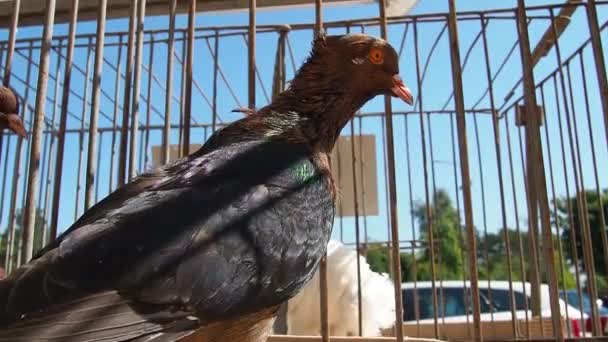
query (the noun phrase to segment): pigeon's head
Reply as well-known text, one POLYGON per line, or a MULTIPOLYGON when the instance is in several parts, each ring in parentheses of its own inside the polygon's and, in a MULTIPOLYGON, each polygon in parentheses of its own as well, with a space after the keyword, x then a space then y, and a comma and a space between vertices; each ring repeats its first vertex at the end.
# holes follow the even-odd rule
POLYGON ((6 114, 19 114, 19 104, 18 99, 14 91, 9 87, 4 86, 0 86, 0 112, 6 114))
POLYGON ((0 127, 5 127, 24 138, 26 138, 27 134, 24 126, 22 121, 18 115, 14 114, 8 114, 0 113, 0 127))
POLYGON ((403 82, 399 74, 399 60, 397 52, 387 41, 364 34, 354 34, 331 36, 321 34, 315 39, 310 59, 312 65, 329 70, 325 77, 334 82, 336 87, 341 87, 360 99, 364 102, 378 95, 391 95, 399 98, 411 105, 413 101, 413 95, 403 82))
POLYGON ((2 126, 7 128, 19 135, 25 138, 27 136, 25 128, 22 121, 18 115, 19 111, 19 103, 17 97, 12 89, 8 87, 0 86, 0 123, 2 126))

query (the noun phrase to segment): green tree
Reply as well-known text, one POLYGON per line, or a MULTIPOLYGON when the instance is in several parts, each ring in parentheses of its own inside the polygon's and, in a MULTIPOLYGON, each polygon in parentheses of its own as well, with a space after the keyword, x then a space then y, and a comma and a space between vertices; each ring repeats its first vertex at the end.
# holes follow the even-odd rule
MULTIPOLYGON (((506 243, 504 237, 504 229, 496 233, 488 233, 487 237, 479 237, 478 250, 478 265, 480 279, 507 280, 509 275, 508 268, 506 248, 506 243), (485 254, 487 248, 487 259, 485 254)), ((522 262, 526 277, 528 282, 530 278, 530 270, 527 257, 528 253, 528 232, 523 232, 519 233, 513 229, 506 229, 509 236, 511 255, 512 281, 522 281, 522 262)), ((569 270, 569 264, 563 254, 561 264, 556 247, 555 262, 557 269, 558 282, 560 287, 571 288, 575 288, 575 277, 569 270), (559 268, 563 265, 563 269, 559 268)), ((545 271, 541 276, 542 283, 548 283, 547 275, 545 271)), ((558 240, 557 236, 553 236, 553 244, 557 247, 558 240)), ((541 254, 541 265, 543 256, 541 254)))
MULTIPOLYGON (((576 235, 576 252, 579 260, 583 260, 583 249, 580 217, 577 202, 580 196, 576 196, 569 198, 565 198, 558 201, 558 212, 559 216, 558 220, 563 232, 564 245, 567 246, 566 250, 570 259, 573 259, 572 243, 573 233, 576 235), (572 211, 572 217, 569 216, 569 206, 572 211)), ((600 199, 597 195, 597 191, 586 191, 585 196, 587 203, 589 224, 593 246, 594 263, 596 272, 603 275, 607 275, 606 266, 603 258, 604 254, 602 243, 602 230, 608 227, 601 227, 600 206, 600 199)), ((604 219, 608 220, 608 190, 604 190, 601 196, 604 215, 604 219)), ((585 264, 582 268, 585 269, 585 264)))
MULTIPOLYGON (((36 251, 43 247, 42 245, 44 228, 46 224, 46 219, 43 210, 38 208, 35 213, 34 240, 34 251, 36 251)), ((15 242, 14 253, 19 253, 19 242, 22 236, 23 220, 23 209, 18 209, 15 216, 15 242)), ((0 245, 0 265, 3 265, 6 257, 7 250, 6 250, 9 233, 9 227, 8 222, 0 235, 0 241, 2 242, 0 245)), ((16 265, 16 254, 14 254, 13 262, 13 270, 16 265)))
MULTIPOLYGON (((367 261, 372 271, 380 273, 386 273, 390 275, 392 273, 390 269, 391 268, 389 254, 390 250, 386 245, 378 243, 370 243, 367 252, 367 261)), ((401 269, 401 278, 403 282, 413 281, 416 274, 414 264, 414 256, 407 253, 400 253, 401 269)))
MULTIPOLYGON (((602 231, 608 227, 602 227, 601 216, 602 210, 604 215, 604 219, 608 221, 608 189, 604 189, 601 195, 601 207, 600 204, 600 198, 596 191, 585 191, 584 194, 587 204, 587 214, 591 237, 595 270, 598 275, 598 292, 602 295, 608 294, 608 283, 599 280, 608 277, 607 268, 604 257, 604 252, 602 241, 602 231)), ((575 196, 568 198, 563 198, 558 201, 558 223, 562 229, 563 246, 567 257, 570 261, 574 259, 574 252, 572 248, 573 238, 576 237, 576 254, 584 272, 587 266, 583 263, 583 249, 581 225, 581 217, 577 201, 583 199, 582 193, 580 193, 575 196), (572 213, 570 216, 570 209, 572 213)))
MULTIPOLYGON (((434 235, 435 253, 436 273, 437 277, 445 280, 454 279, 462 279, 463 275, 463 253, 460 241, 460 236, 458 214, 448 194, 443 190, 438 190, 434 195, 434 201, 430 204, 432 224, 434 235)), ((416 205, 413 213, 419 224, 420 239, 424 241, 428 241, 428 235, 427 212, 425 203, 421 203, 416 205)), ((430 267, 430 251, 427 247, 423 253, 420 259, 418 271, 420 280, 430 280, 431 276, 430 267)))

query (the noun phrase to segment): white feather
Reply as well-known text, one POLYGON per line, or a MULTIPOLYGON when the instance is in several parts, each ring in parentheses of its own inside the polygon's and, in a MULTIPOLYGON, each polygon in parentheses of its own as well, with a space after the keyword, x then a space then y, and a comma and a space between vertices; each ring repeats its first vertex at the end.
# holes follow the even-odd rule
MULTIPOLYGON (((330 334, 334 336, 358 336, 358 292, 356 252, 337 241, 329 241, 327 262, 328 272, 328 311, 330 334)), ((394 326, 395 314, 395 308, 392 282, 386 274, 381 274, 371 271, 368 264, 363 256, 359 256, 361 271, 362 303, 362 336, 381 336, 381 329, 386 329, 394 326)), ((288 302, 287 324, 289 335, 320 335, 320 293, 319 272, 317 271, 312 279, 302 291, 288 302)))

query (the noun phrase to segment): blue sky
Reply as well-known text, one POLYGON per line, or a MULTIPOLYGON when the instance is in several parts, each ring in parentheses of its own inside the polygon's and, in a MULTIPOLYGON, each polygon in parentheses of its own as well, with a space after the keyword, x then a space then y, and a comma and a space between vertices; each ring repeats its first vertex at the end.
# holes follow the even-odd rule
MULTIPOLYGON (((501 227, 501 215, 498 191, 498 181, 491 116, 483 114, 477 117, 477 135, 473 115, 467 115, 467 132, 473 195, 474 221, 477 229, 493 232, 501 227), (479 159, 477 148, 477 137, 479 141, 479 159)), ((419 114, 407 116, 408 133, 406 140, 404 116, 395 116, 395 131, 399 225, 401 239, 411 239, 418 226, 411 219, 410 189, 414 202, 425 201, 419 114), (407 149, 410 153, 412 188, 408 186, 407 149)), ((432 56, 421 89, 417 87, 413 32, 410 24, 400 62, 401 75, 416 96, 422 93, 423 111, 442 109, 452 90, 451 70, 447 30, 443 32, 432 56)), ((455 198, 450 115, 438 114, 425 119, 429 180, 429 186, 432 192, 430 136, 432 144, 436 188, 446 189, 455 198)), ((509 137, 513 146, 515 192, 518 202, 519 222, 525 230, 526 210, 518 135, 514 124, 514 114, 512 110, 508 114, 510 135, 506 133, 505 119, 501 120, 500 130, 509 227, 515 227, 516 221, 506 143, 509 137)), ((583 50, 593 133, 601 187, 607 187, 608 154, 592 53, 590 46, 583 50)), ((247 103, 247 50, 242 36, 220 39, 220 64, 241 105, 247 103)), ((363 133, 376 135, 380 215, 366 217, 367 234, 374 240, 385 240, 387 236, 387 217, 381 118, 363 118, 363 133)), ((78 134, 68 134, 60 211, 59 230, 65 230, 74 220, 79 148, 78 134)), ((595 184, 579 62, 576 58, 571 67, 574 101, 574 115, 578 126, 585 187, 591 189, 595 184)), ((553 84, 551 80, 544 90, 547 101, 546 111, 550 143, 546 143, 543 130, 545 157, 551 151, 557 196, 566 195, 553 84)), ((514 19, 492 19, 487 28, 491 70, 494 74, 518 37, 514 19)), ((480 39, 472 50, 463 74, 465 108, 472 108, 487 87, 483 46, 480 39)), ((256 57, 265 88, 270 93, 277 33, 258 33, 256 57)), ((309 23, 314 21, 314 7, 284 9, 258 10, 257 24, 309 23)), ((566 58, 589 37, 585 13, 582 8, 577 10, 569 27, 560 40, 562 57, 566 58)), ((210 99, 212 91, 213 61, 204 40, 197 40, 195 46, 194 69, 195 78, 210 99)), ((505 96, 522 74, 517 47, 494 83, 495 101, 497 108, 503 105, 505 96)), ((377 5, 353 5, 349 6, 327 6, 323 13, 325 22, 377 16, 377 5)), ((436 38, 442 31, 444 23, 419 23, 418 29, 419 51, 422 69, 436 38)), ((246 12, 197 14, 197 26, 245 25, 248 21, 246 12)), ((107 195, 110 175, 111 135, 106 133, 101 138, 99 200, 107 195)), ((164 87, 166 72, 166 44, 157 42, 152 50, 148 44, 144 48, 143 63, 147 65, 150 51, 154 51, 153 72, 164 87)), ((312 32, 307 30, 290 32, 290 38, 297 67, 308 54, 312 32)), ((218 85, 218 110, 223 121, 229 121, 241 116, 229 111, 238 106, 220 78, 218 85)), ((480 29, 479 20, 459 22, 460 51, 462 61, 480 29)), ((457 9, 463 11, 515 7, 516 0, 493 2, 476 0, 458 2, 457 9)), ((211 110, 195 86, 193 92, 193 116, 198 123, 211 122, 211 110)), ((448 1, 421 0, 411 14, 448 12, 448 1)), ((537 83, 556 68, 556 58, 554 49, 534 68, 537 83)), ((102 89, 113 96, 116 73, 108 64, 103 64, 102 89)), ((536 43, 549 24, 547 19, 536 19, 529 26, 532 46, 536 43)), ((337 220, 334 237, 339 237, 342 225, 344 240, 353 241, 354 218, 345 218, 341 226, 337 220)), ((151 104, 162 113, 164 107, 165 91, 152 81, 151 104)), ((389 28, 389 41, 398 49, 406 27, 400 23, 389 28)), ((146 29, 159 29, 168 27, 167 17, 148 17, 145 22, 146 29)), ((25 60, 17 53, 13 70, 16 77, 25 79, 25 60)), ((108 21, 107 32, 126 31, 128 22, 124 19, 108 21)), ((363 108, 363 112, 383 112, 383 100, 377 97, 363 108)), ((75 71, 71 88, 82 95, 84 87, 84 75, 75 71)), ((85 70, 88 49, 78 47, 74 63, 85 70)), ((181 66, 176 60, 173 91, 175 96, 180 96, 181 66)), ((41 28, 22 28, 16 38, 40 37, 41 28)), ((72 96, 69 108, 79 118, 83 112, 83 102, 72 96)), ((567 142, 566 155, 570 193, 574 192, 571 160, 567 142)), ((101 111, 112 117, 114 104, 102 95, 101 111)), ((78 33, 95 33, 95 22, 79 23, 78 33)), ((104 56, 115 64, 119 50, 115 47, 105 47, 104 56)), ((206 139, 203 129, 192 129, 192 143, 202 142, 206 139)), ((6 227, 9 190, 1 197, 5 206, 0 227, 6 227)), ((258 81, 256 103, 260 106, 268 102, 258 81)), ((608 6, 599 6, 599 21, 601 26, 608 18, 608 6)), ((142 71, 142 96, 147 97, 148 71, 142 71)), ((152 131, 149 146, 160 144, 161 131, 152 131)), ((395 110, 418 110, 395 100, 392 105, 395 110)), ((67 34, 67 24, 55 25, 55 35, 67 34)), ((148 103, 142 100, 140 118, 145 123, 148 103)), ((162 119, 157 113, 151 112, 151 124, 162 124, 162 119)), ((47 118, 51 119, 54 107, 52 101, 46 101, 47 118)), ((179 104, 173 102, 173 122, 178 123, 179 104)), ((51 75, 55 75, 57 56, 54 52, 51 56, 51 75)), ((24 85, 14 78, 11 84, 24 95, 24 85)), ((177 21, 177 27, 186 27, 187 18, 182 14, 177 21)), ((80 127, 80 121, 70 116, 68 127, 80 127)), ((100 115, 99 126, 108 127, 112 122, 100 115)), ((528 15, 547 16, 547 10, 529 11, 528 15)), ((54 98, 55 84, 51 79, 48 90, 49 97, 54 98)), ((476 108, 490 108, 487 95, 476 108)), ((526 1, 532 6, 562 1, 526 1)), ((32 70, 30 85, 36 86, 37 69, 32 70)), ((84 109, 85 123, 89 121, 90 109, 89 105, 84 109)), ((370 27, 366 32, 379 36, 378 27, 370 27)), ((522 94, 519 86, 508 105, 522 94)), ((27 102, 33 105, 36 98, 31 90, 27 102)), ((293 75, 291 63, 287 61, 288 79, 293 75)), ((22 200, 23 183, 19 183, 19 204, 22 200)), ((182 45, 180 41, 175 47, 181 59, 182 45)), ((122 54, 121 67, 124 71, 126 47, 122 54)), ((344 29, 331 29, 330 34, 344 33, 344 29)), ((0 34, 0 40, 5 40, 8 33, 4 29, 0 34)), ((37 63, 40 53, 35 49, 32 56, 37 63)), ((88 139, 85 133, 83 148, 84 158, 88 139)), ((124 82, 120 82, 120 100, 121 106, 124 82)), ((8 167, 9 175, 14 163, 10 157, 8 167)), ((606 47, 606 29, 601 34, 606 47)), ((456 159, 458 185, 461 179, 456 159)), ((178 136, 174 131, 172 143, 177 142, 178 136)), ((82 193, 78 214, 82 213, 82 193)), ((342 134, 350 135, 348 126, 342 134)), ((107 43, 115 42, 117 38, 110 38, 107 43)), ((59 74, 63 78, 63 62, 59 74)), ((454 108, 451 100, 446 108, 454 108)), ((23 162, 22 175, 26 174, 23 162)))

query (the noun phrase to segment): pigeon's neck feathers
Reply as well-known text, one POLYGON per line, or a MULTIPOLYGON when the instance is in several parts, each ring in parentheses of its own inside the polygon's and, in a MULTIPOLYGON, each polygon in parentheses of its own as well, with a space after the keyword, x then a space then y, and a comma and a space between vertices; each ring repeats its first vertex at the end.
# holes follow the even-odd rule
POLYGON ((355 113, 368 99, 364 96, 360 96, 346 81, 348 77, 344 72, 327 62, 313 55, 305 63, 291 82, 289 88, 280 94, 272 103, 258 111, 260 115, 266 117, 268 121, 291 129, 297 126, 305 138, 322 151, 330 153, 342 129, 355 113))

